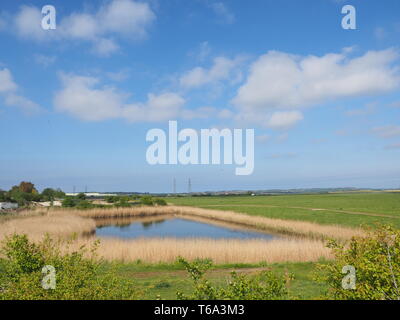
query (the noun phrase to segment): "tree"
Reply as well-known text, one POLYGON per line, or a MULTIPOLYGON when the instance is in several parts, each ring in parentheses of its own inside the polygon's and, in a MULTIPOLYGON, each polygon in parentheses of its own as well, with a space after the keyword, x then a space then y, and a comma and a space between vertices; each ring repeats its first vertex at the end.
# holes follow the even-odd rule
POLYGON ((57 198, 63 198, 65 197, 65 193, 60 189, 54 190, 56 189, 49 188, 47 188, 43 190, 41 194, 42 200, 47 201, 53 201, 57 198))
POLYGON ((20 183, 19 188, 20 191, 26 193, 38 193, 34 186, 34 184, 30 182, 24 182, 24 181, 20 183))
POLYGON ((336 259, 331 263, 319 265, 320 275, 317 279, 325 282, 330 286, 326 297, 341 300, 400 300, 400 231, 388 226, 382 226, 375 230, 371 230, 367 236, 363 237, 355 237, 346 245, 331 241, 329 245, 336 259), (353 280, 353 286, 347 285, 353 280), (353 279, 351 274, 353 269, 353 279))

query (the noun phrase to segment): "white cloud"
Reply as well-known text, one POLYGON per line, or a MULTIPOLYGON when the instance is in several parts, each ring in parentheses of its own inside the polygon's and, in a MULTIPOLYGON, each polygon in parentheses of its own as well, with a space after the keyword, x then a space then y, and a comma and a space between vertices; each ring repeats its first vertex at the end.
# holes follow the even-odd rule
POLYGON ((374 133, 380 137, 383 138, 390 138, 398 136, 400 136, 400 126, 396 125, 389 125, 385 126, 382 126, 373 128, 372 131, 374 133))
POLYGON ((122 111, 123 95, 115 91, 115 89, 106 87, 100 88, 95 88, 95 86, 99 84, 99 80, 96 78, 62 74, 61 78, 63 85, 63 89, 56 94, 54 101, 56 110, 69 113, 80 119, 88 121, 98 121, 121 117, 122 111))
POLYGON ((119 46, 113 40, 104 38, 100 38, 94 43, 93 52, 101 56, 108 56, 118 51, 119 50, 119 46))
POLYGON ((0 93, 3 93, 12 92, 16 90, 18 88, 15 82, 13 81, 11 73, 8 69, 5 69, 1 70, 0 68, 0 93))
POLYGON ((0 69, 0 94, 4 99, 5 105, 12 107, 17 107, 26 113, 33 113, 39 111, 40 107, 35 103, 28 99, 18 94, 18 85, 14 82, 13 77, 9 69, 3 68, 5 69, 0 69))
POLYGON ((19 36, 28 39, 32 40, 41 41, 45 39, 50 34, 43 30, 41 26, 42 16, 41 12, 38 8, 30 6, 22 5, 19 11, 14 19, 15 28, 19 36))
POLYGON ((285 112, 274 112, 269 119, 267 123, 267 126, 274 129, 281 129, 285 130, 289 129, 295 125, 299 121, 303 120, 303 116, 301 112, 297 111, 287 111, 285 112))
POLYGON ((359 57, 349 58, 350 51, 345 50, 338 54, 331 53, 320 57, 314 56, 298 56, 276 51, 271 51, 260 57, 252 65, 246 82, 240 87, 232 103, 238 110, 237 119, 262 125, 279 127, 280 122, 284 128, 287 121, 287 127, 303 118, 299 112, 293 114, 293 110, 328 102, 336 99, 384 93, 397 88, 400 84, 399 69, 398 65, 392 66, 399 61, 399 53, 393 49, 379 51, 370 51, 359 57), (279 110, 284 110, 284 113, 276 114, 279 110))
POLYGON ((210 6, 214 12, 219 18, 219 21, 223 23, 230 24, 234 23, 235 21, 235 16, 231 11, 224 3, 220 2, 214 2, 216 3, 211 3, 210 6))
POLYGON ((55 94, 54 103, 56 111, 65 112, 79 119, 86 121, 100 121, 110 119, 124 119, 130 122, 158 122, 181 118, 196 118, 204 116, 204 112, 209 112, 208 108, 190 111, 184 109, 185 99, 176 93, 168 92, 158 94, 149 93, 146 102, 139 102, 129 103, 127 94, 120 92, 113 87, 106 86, 102 86, 98 78, 83 76, 62 74, 61 77, 63 88, 55 94))
POLYGON ((208 69, 201 67, 197 67, 187 72, 179 78, 180 85, 184 88, 189 89, 198 88, 208 84, 214 84, 220 81, 230 79, 237 79, 240 72, 238 69, 239 65, 243 62, 243 58, 238 57, 231 59, 224 57, 216 57, 213 61, 213 65, 208 69))
POLYGON ((130 122, 159 122, 171 120, 181 117, 182 108, 185 102, 185 101, 182 97, 175 93, 164 93, 159 95, 149 94, 148 99, 146 103, 140 103, 128 105, 123 108, 123 117, 130 122))
POLYGON ((66 40, 89 41, 93 46, 93 51, 101 55, 106 56, 117 51, 119 46, 111 36, 120 36, 138 39, 146 36, 148 28, 156 18, 155 14, 147 3, 139 2, 132 0, 109 0, 95 12, 73 12, 69 15, 59 19, 56 30, 43 30, 41 27, 42 14, 39 8, 31 6, 21 6, 19 11, 15 16, 13 20, 17 34, 23 38, 39 41, 66 40))

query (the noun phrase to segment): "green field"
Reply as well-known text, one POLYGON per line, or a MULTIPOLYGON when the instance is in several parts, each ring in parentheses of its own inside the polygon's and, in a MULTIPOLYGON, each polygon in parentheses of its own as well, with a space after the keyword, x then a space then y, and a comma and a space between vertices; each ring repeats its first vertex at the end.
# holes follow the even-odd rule
MULTIPOLYGON (((131 264, 118 264, 116 267, 117 273, 122 277, 134 279, 137 286, 143 295, 142 299, 155 299, 158 297, 162 299, 176 299, 176 292, 180 291, 187 294, 193 291, 193 286, 188 274, 180 264, 168 264, 152 265, 129 263, 131 264)), ((289 294, 291 299, 314 299, 322 296, 326 290, 326 286, 314 280, 315 272, 315 263, 281 263, 283 264, 263 265, 224 265, 216 266, 212 269, 208 271, 206 278, 210 280, 214 285, 222 286, 226 285, 228 279, 231 271, 244 272, 248 274, 259 272, 261 270, 271 270, 277 274, 292 273, 294 277, 289 286, 289 294)))
POLYGON ((226 196, 204 197, 185 197, 167 198, 168 202, 177 205, 191 206, 212 209, 233 211, 252 215, 291 220, 297 220, 308 221, 323 224, 336 224, 354 227, 362 225, 373 225, 377 223, 390 224, 398 228, 400 227, 400 193, 378 193, 372 192, 370 193, 343 193, 321 194, 283 195, 259 196, 226 196))

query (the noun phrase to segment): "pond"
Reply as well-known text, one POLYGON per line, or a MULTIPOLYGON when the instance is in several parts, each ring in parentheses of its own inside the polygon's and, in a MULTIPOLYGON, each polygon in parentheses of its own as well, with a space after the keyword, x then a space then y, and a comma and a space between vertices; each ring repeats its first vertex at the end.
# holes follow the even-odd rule
POLYGON ((218 223, 214 221, 206 221, 203 219, 200 221, 178 217, 173 217, 161 218, 156 218, 139 219, 111 220, 98 223, 96 234, 99 237, 108 237, 128 239, 141 238, 200 238, 223 239, 258 239, 271 240, 281 238, 279 236, 237 226, 238 225, 223 223, 218 223))

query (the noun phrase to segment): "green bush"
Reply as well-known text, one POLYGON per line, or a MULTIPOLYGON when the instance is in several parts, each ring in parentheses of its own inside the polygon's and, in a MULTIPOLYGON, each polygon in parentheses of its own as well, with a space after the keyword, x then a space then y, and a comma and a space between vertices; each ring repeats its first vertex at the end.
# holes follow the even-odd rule
POLYGON ((156 198, 158 199, 154 199, 154 204, 158 205, 159 206, 166 206, 167 204, 167 202, 163 199, 162 199, 156 198))
POLYGON ((105 271, 102 267, 103 263, 96 255, 97 244, 90 248, 83 247, 75 251, 60 249, 69 244, 46 237, 38 244, 29 241, 26 235, 13 235, 3 240, 1 252, 5 258, 2 264, 3 271, 0 277, 0 299, 13 300, 64 300, 133 299, 137 298, 138 294, 133 285, 132 281, 116 277, 113 272, 105 271), (46 274, 42 274, 42 268, 47 265, 54 266, 56 273, 56 289, 44 289, 41 282, 46 274))
POLYGON ((178 258, 178 262, 184 265, 194 283, 194 292, 190 295, 186 295, 180 292, 176 293, 179 300, 275 300, 288 298, 287 282, 294 277, 290 274, 290 279, 286 279, 275 275, 269 271, 265 271, 253 276, 249 276, 232 272, 231 277, 226 287, 214 287, 204 276, 207 270, 213 266, 211 260, 197 260, 191 263, 182 258, 178 258))
POLYGON ((146 205, 150 206, 154 205, 153 198, 150 196, 142 196, 140 200, 140 201, 142 205, 146 205))
POLYGON ((318 270, 322 276, 317 277, 317 280, 326 282, 329 286, 329 290, 326 297, 331 299, 372 300, 396 300, 400 299, 400 231, 396 230, 389 226, 382 226, 377 229, 369 232, 368 237, 363 237, 353 238, 349 243, 345 245, 332 241, 327 245, 332 249, 335 258, 335 262, 328 264, 319 264, 318 270), (355 289, 346 289, 342 287, 342 282, 346 274, 342 273, 342 269, 346 266, 351 266, 355 268, 355 289))

